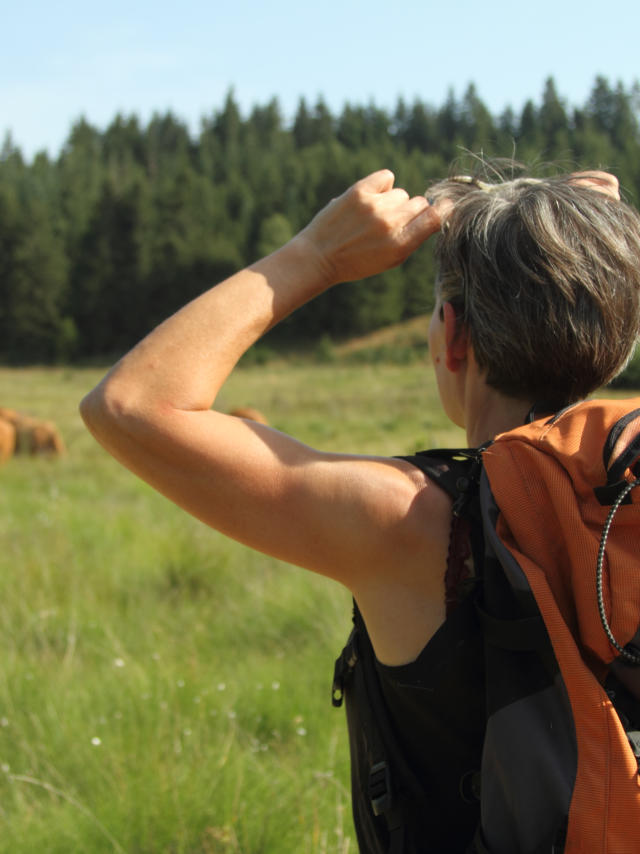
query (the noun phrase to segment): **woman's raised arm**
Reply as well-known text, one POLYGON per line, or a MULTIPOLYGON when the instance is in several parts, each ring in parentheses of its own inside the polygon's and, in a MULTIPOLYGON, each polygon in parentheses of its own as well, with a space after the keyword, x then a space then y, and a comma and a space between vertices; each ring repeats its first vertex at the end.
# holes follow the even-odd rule
POLYGON ((384 169, 360 181, 321 211, 308 226, 283 248, 204 293, 158 327, 115 366, 102 383, 83 403, 82 412, 89 420, 99 398, 103 404, 111 399, 116 390, 128 400, 143 395, 146 404, 188 410, 209 410, 222 383, 241 355, 265 332, 298 307, 335 284, 363 278, 401 263, 417 246, 439 227, 438 212, 422 197, 409 198, 405 190, 393 189, 393 174, 384 169))
POLYGON ((266 331, 299 306, 338 282, 363 278, 399 264, 440 226, 439 212, 422 197, 410 198, 404 190, 393 188, 393 174, 385 170, 366 177, 325 208, 288 245, 201 295, 159 326, 118 363, 81 404, 81 413, 90 431, 113 456, 168 497, 214 528, 267 553, 334 577, 353 589, 368 557, 380 563, 382 542, 392 529, 398 537, 400 520, 406 526, 419 484, 416 470, 402 462, 319 453, 268 427, 247 422, 210 410, 216 395, 240 356, 266 331))

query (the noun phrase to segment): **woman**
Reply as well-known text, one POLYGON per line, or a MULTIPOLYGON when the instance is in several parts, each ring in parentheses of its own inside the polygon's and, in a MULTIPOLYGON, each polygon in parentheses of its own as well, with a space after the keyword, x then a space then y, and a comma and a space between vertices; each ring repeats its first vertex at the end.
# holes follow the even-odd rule
MULTIPOLYGON (((466 429, 469 448, 522 424, 534 405, 552 409, 580 398, 612 378, 627 362, 640 328, 640 227, 637 216, 619 201, 617 181, 604 172, 488 185, 465 176, 446 181, 428 191, 429 201, 394 187, 393 173, 383 170, 363 179, 326 207, 286 246, 203 294, 162 324, 123 358, 81 404, 82 417, 99 442, 123 464, 203 522, 254 548, 339 581, 353 593, 381 668, 404 668, 416 660, 445 620, 444 582, 452 519, 451 498, 409 460, 321 453, 263 425, 247 422, 211 410, 218 392, 241 355, 268 330, 301 305, 338 283, 365 278, 401 263, 416 248, 441 229, 437 302, 429 330, 429 345, 443 407, 451 420, 466 429)), ((415 841, 406 850, 464 851, 477 817, 477 803, 457 828, 448 814, 438 827, 438 808, 430 818, 430 847, 415 841)), ((388 829, 364 829, 355 811, 362 850, 386 850, 388 829)), ((446 804, 451 795, 446 791, 437 801, 446 804)))

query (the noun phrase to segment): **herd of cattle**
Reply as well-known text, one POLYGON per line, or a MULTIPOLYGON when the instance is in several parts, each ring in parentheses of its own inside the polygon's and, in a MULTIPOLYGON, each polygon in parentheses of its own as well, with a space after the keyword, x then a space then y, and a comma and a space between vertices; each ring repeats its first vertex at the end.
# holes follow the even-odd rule
POLYGON ((230 410, 229 414, 233 416, 250 420, 261 424, 268 425, 268 421, 264 414, 255 408, 249 407, 241 407, 230 410))
POLYGON ((36 418, 12 409, 0 407, 0 463, 5 462, 15 454, 59 456, 65 453, 65 446, 59 431, 53 422, 36 418))
MULTIPOLYGON (((65 453, 65 446, 62 438, 57 428, 53 422, 36 418, 9 408, 0 407, 0 464, 4 463, 15 454, 59 456, 65 453)), ((233 410, 229 414, 266 424, 267 420, 263 414, 255 409, 247 407, 233 410)))

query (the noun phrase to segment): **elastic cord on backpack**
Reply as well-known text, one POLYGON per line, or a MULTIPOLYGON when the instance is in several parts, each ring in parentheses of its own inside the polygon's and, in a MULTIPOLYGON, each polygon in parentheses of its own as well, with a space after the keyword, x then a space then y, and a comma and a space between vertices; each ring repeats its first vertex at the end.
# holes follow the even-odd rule
POLYGON ((621 657, 629 664, 640 665, 640 655, 635 654, 620 645, 614 637, 606 616, 603 592, 603 567, 606 544, 613 518, 619 507, 629 492, 634 488, 640 485, 640 478, 626 484, 617 497, 611 508, 603 528, 597 560, 597 572, 596 576, 598 607, 603 628, 612 646, 619 652, 621 657))

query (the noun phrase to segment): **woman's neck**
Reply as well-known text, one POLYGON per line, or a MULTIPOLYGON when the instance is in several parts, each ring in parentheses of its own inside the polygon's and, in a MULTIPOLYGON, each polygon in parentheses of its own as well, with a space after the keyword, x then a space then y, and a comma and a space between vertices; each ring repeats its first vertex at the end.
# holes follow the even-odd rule
POLYGON ((492 439, 499 434, 523 425, 534 402, 507 396, 488 386, 482 379, 479 383, 474 383, 471 389, 467 384, 465 404, 465 427, 467 434, 467 439, 470 447, 476 447, 492 439))

